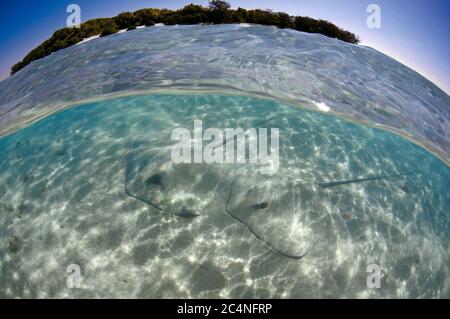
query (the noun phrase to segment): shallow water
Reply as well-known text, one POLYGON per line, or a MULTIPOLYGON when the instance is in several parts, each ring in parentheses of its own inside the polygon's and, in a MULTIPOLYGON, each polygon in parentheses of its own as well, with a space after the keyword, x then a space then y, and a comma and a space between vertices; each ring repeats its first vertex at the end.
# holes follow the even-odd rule
POLYGON ((236 297, 363 297, 450 297, 449 270, 450 208, 450 170, 448 166, 423 149, 403 138, 386 131, 348 122, 333 116, 304 110, 282 102, 241 96, 157 94, 125 97, 82 105, 54 114, 0 140, 0 297, 236 297), (163 155, 173 143, 170 139, 172 130, 177 127, 192 128, 194 119, 202 119, 204 127, 251 127, 274 116, 268 127, 280 128, 280 169, 272 176, 259 174, 257 164, 194 164, 174 168, 157 200, 171 209, 160 211, 145 202, 149 193, 141 189, 150 163, 157 162, 160 169, 172 164, 163 155), (318 183, 372 176, 406 173, 406 176, 351 184, 324 189, 318 183), (384 275, 380 289, 369 289, 366 284, 369 264, 379 264, 384 275), (69 289, 66 284, 69 274, 65 271, 71 263, 81 266, 81 288, 69 289), (175 213, 184 205, 200 215, 194 218, 182 218, 175 213), (268 208, 249 212, 248 205, 267 202, 268 208), (307 255, 298 260, 287 257, 281 253, 307 255), (127 184, 131 193, 145 199, 136 199, 125 192, 127 184))
POLYGON ((144 28, 97 39, 59 51, 36 61, 0 83, 0 136, 9 133, 57 110, 85 99, 103 99, 107 95, 121 95, 131 93, 164 90, 215 92, 243 95, 255 95, 288 102, 304 108, 319 111, 324 110, 352 120, 386 128, 408 137, 440 156, 445 162, 450 163, 450 97, 436 86, 415 72, 389 57, 371 48, 350 44, 318 34, 311 34, 265 26, 234 24, 230 25, 161 26, 144 28))

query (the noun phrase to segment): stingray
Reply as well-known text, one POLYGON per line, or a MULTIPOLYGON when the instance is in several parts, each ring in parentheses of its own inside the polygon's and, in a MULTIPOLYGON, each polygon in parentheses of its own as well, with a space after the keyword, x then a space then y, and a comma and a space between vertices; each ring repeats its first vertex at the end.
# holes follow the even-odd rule
MULTIPOLYGON (((302 258, 316 245, 307 237, 313 234, 305 233, 291 237, 284 229, 292 224, 291 218, 299 219, 294 213, 286 210, 284 206, 291 193, 285 193, 285 197, 279 199, 266 195, 272 193, 269 188, 265 194, 259 187, 249 187, 248 182, 244 175, 236 176, 236 167, 212 165, 190 164, 174 164, 170 158, 170 146, 164 147, 148 146, 145 142, 132 144, 126 158, 125 179, 124 191, 127 195, 143 202, 163 213, 167 213, 184 218, 194 218, 202 214, 207 206, 201 205, 204 201, 201 196, 213 190, 219 193, 223 191, 229 194, 223 198, 224 212, 246 227, 253 236, 272 251, 281 256, 297 260, 302 258), (176 194, 183 194, 178 202, 176 194), (200 196, 200 204, 194 199, 200 196)), ((261 126, 275 118, 274 116, 259 123, 254 126, 261 126)), ((250 172, 260 173, 250 167, 250 172)), ((285 190, 291 189, 286 186, 280 185, 285 190)))
POLYGON ((343 185, 355 183, 360 183, 368 181, 372 181, 384 179, 395 178, 412 174, 410 173, 404 173, 400 174, 390 175, 377 176, 362 178, 348 180, 338 181, 329 182, 323 183, 319 183, 318 185, 323 188, 329 188, 338 186, 343 185))
POLYGON ((171 147, 155 147, 149 146, 144 142, 133 144, 126 157, 125 178, 124 191, 126 195, 143 202, 162 212, 185 218, 193 218, 201 215, 210 202, 202 197, 215 188, 221 177, 221 173, 215 165, 175 163, 171 160, 171 147))
POLYGON ((304 250, 298 247, 300 243, 296 238, 290 238, 289 234, 280 230, 282 229, 275 229, 268 224, 264 225, 269 219, 276 218, 280 212, 280 208, 277 209, 277 203, 273 203, 273 207, 269 205, 269 201, 261 201, 264 192, 256 186, 246 192, 236 191, 235 188, 239 180, 235 178, 230 185, 228 197, 225 207, 225 212, 234 219, 240 223, 246 226, 250 233, 270 250, 278 255, 291 259, 298 260, 306 256, 317 243, 319 239, 314 240, 311 246, 304 250), (278 241, 274 241, 277 237, 278 241))
MULTIPOLYGON (((133 164, 132 166, 133 159, 133 155, 141 148, 144 143, 140 142, 141 143, 133 143, 132 146, 134 148, 133 151, 129 151, 126 158, 125 175, 124 190, 125 194, 133 198, 141 201, 151 206, 156 209, 161 211, 163 209, 158 205, 140 195, 135 192, 131 192, 129 188, 130 181, 132 178, 132 172, 133 164)), ((150 185, 154 184, 158 179, 151 177, 147 179, 145 184, 150 185)))

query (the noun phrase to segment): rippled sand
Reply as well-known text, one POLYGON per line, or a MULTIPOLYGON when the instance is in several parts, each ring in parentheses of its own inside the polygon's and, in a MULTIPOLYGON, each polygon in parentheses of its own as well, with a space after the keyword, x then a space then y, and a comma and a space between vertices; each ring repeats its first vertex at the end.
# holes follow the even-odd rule
MULTIPOLYGON (((316 297, 438 297, 449 297, 450 169, 446 164, 413 143, 388 132, 350 123, 332 116, 302 110, 287 104, 249 97, 208 95, 147 95, 101 101, 76 107, 57 113, 0 140, 0 297, 171 297, 186 298, 213 297, 272 297, 281 298, 316 297), (249 127, 276 114, 268 126, 280 128, 280 170, 270 177, 259 174, 255 165, 192 164, 183 168, 184 176, 173 174, 172 184, 161 201, 186 203, 200 215, 194 218, 182 218, 173 211, 160 211, 124 192, 128 156, 139 144, 146 152, 171 145, 170 134, 175 127, 192 128, 194 119, 202 119, 205 127, 249 127), (407 176, 345 185, 324 189, 318 183, 369 176, 398 174, 409 172, 407 176), (367 265, 380 264, 384 275, 380 289, 367 289, 367 265), (66 284, 69 264, 78 264, 81 268, 81 288, 69 289, 66 284), (253 213, 240 209, 246 205, 263 201, 268 202, 268 208, 253 213), (297 261, 276 252, 308 253, 297 261), (245 224, 233 218, 232 214, 242 214, 245 224)), ((130 176, 131 185, 139 185, 140 170, 130 176)))

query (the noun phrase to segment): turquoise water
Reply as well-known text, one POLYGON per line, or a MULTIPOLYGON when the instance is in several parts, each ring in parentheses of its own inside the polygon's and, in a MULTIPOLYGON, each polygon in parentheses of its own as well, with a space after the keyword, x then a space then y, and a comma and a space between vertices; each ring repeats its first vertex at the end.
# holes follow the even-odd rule
POLYGON ((386 131, 352 123, 330 115, 305 110, 283 102, 249 97, 211 94, 153 94, 102 100, 74 107, 49 116, 0 140, 0 297, 174 297, 181 298, 216 297, 269 297, 286 298, 309 297, 433 297, 440 298, 449 297, 450 231, 450 169, 445 163, 412 142, 386 131), (179 126, 192 129, 194 119, 202 119, 204 127, 222 128, 253 127, 270 117, 267 127, 280 128, 280 167, 276 174, 268 176, 259 173, 257 164, 195 164, 175 165, 170 161, 171 131, 179 126), (319 183, 402 173, 407 175, 328 188, 321 188, 319 183), (380 289, 369 289, 366 284, 369 264, 379 264, 383 273, 380 289), (145 177, 158 171, 164 172, 165 187, 156 194, 147 191, 145 177), (66 283, 70 263, 81 267, 81 288, 69 289, 66 283), (186 207, 200 216, 188 218, 177 215, 180 207, 186 207), (268 203, 268 209, 248 210, 248 204, 268 203), (167 208, 161 211, 148 204, 149 199, 167 208), (301 259, 289 258, 304 255, 301 259))

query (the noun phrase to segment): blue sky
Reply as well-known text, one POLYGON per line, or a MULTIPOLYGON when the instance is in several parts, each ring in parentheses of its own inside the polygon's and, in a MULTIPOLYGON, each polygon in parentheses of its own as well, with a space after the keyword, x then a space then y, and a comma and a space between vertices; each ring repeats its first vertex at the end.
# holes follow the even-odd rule
MULTIPOLYGON (((338 25, 359 35, 363 45, 369 45, 409 66, 423 75, 450 94, 450 63, 448 58, 450 50, 450 0, 276 0, 230 0, 232 7, 271 9, 286 12, 292 15, 302 15, 329 20, 338 25), (381 29, 369 29, 366 24, 367 15, 366 8, 371 2, 381 7, 381 29)), ((7 76, 11 66, 22 59, 28 52, 50 36, 57 29, 64 27, 67 18, 66 7, 73 2, 80 5, 82 22, 97 17, 111 17, 123 11, 133 11, 138 9, 151 7, 177 9, 189 3, 207 5, 208 0, 167 0, 163 1, 135 0, 67 0, 43 0, 39 1, 15 0, 2 3, 0 14, 0 80, 7 76)))

